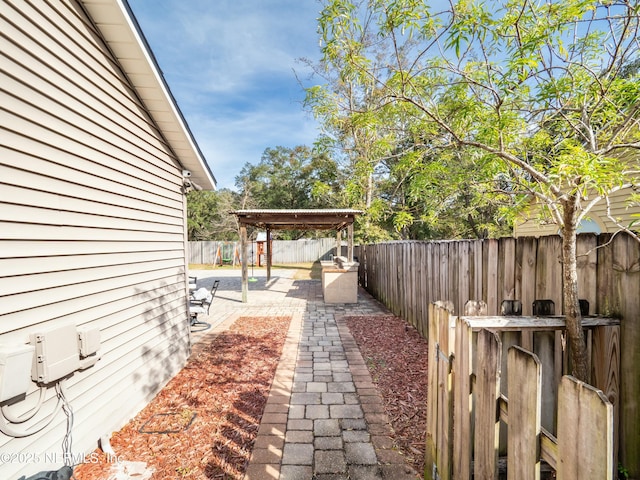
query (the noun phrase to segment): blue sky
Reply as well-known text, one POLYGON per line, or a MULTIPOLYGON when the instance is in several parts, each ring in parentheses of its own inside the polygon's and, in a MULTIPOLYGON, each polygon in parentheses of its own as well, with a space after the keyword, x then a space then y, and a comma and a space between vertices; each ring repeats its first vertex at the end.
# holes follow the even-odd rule
POLYGON ((308 67, 298 60, 302 57, 317 60, 320 55, 316 22, 321 5, 315 0, 129 0, 130 5, 152 50, 170 88, 218 182, 218 188, 235 188, 235 179, 246 162, 258 163, 265 149, 278 146, 290 147, 312 144, 318 134, 318 127, 311 115, 303 110, 304 91, 300 81, 306 86, 311 86, 308 67))

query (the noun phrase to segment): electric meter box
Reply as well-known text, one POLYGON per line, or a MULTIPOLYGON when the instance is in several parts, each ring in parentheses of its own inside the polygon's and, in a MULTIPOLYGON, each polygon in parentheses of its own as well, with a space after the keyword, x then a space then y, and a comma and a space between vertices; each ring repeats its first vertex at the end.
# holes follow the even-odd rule
POLYGON ((41 384, 49 384, 69 375, 80 368, 80 361, 78 347, 78 333, 75 324, 68 324, 49 330, 44 330, 30 335, 30 342, 35 348, 35 353, 32 371, 32 380, 41 384))
POLYGON ((31 345, 0 345, 0 403, 18 396, 26 394, 31 384, 30 371, 31 371, 35 348, 31 345))

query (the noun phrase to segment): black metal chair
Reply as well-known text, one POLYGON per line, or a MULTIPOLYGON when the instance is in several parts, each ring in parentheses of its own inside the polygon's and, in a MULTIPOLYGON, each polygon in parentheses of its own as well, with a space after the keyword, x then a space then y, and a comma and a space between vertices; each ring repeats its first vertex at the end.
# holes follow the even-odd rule
POLYGON ((189 276, 188 278, 188 282, 189 294, 191 295, 197 288, 197 277, 195 276, 189 276))
POLYGON ((220 280, 215 280, 210 291, 203 288, 194 291, 191 296, 189 308, 191 332, 203 331, 211 327, 210 323, 198 320, 198 314, 204 314, 209 315, 211 304, 219 285, 220 280))

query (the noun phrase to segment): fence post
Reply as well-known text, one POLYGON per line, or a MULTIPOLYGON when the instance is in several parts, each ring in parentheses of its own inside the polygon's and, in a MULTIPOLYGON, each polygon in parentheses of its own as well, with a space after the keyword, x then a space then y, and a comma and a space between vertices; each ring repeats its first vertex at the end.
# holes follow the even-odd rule
POLYGON ((497 479, 499 439, 499 419, 497 415, 501 372, 501 354, 502 348, 500 339, 496 333, 483 329, 478 332, 477 348, 475 426, 474 441, 474 475, 477 480, 497 479))
POLYGON ((558 446, 557 479, 562 480, 572 480, 593 479, 612 480, 614 467, 612 462, 613 454, 613 409, 612 405, 601 391, 570 376, 564 376, 561 381, 558 402, 558 446))
POLYGON ((508 351, 508 363, 507 372, 509 389, 508 393, 507 480, 535 480, 540 478, 540 462, 538 454, 538 445, 541 428, 541 363, 536 355, 517 346, 513 346, 508 351))

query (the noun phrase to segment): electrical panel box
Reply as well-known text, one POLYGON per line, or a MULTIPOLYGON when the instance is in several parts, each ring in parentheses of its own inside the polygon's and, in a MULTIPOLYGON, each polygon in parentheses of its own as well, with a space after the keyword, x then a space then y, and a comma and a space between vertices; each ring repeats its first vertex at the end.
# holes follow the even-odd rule
POLYGON ((33 381, 43 384, 51 383, 67 376, 80 368, 80 362, 78 348, 78 335, 75 324, 68 324, 49 330, 37 332, 30 335, 30 342, 35 348, 35 353, 32 370, 32 377, 33 381))
POLYGON ((18 396, 26 394, 31 384, 30 371, 31 371, 35 348, 31 345, 0 345, 0 403, 18 396))
POLYGON ((78 345, 81 357, 87 357, 97 353, 100 347, 100 330, 97 328, 82 328, 78 330, 78 345))

